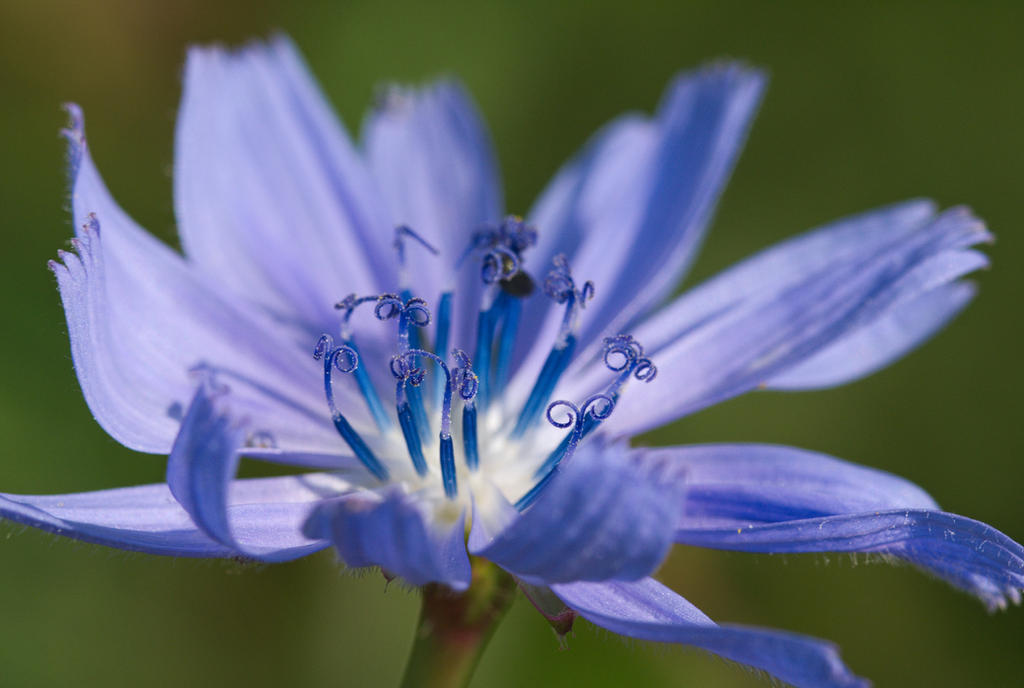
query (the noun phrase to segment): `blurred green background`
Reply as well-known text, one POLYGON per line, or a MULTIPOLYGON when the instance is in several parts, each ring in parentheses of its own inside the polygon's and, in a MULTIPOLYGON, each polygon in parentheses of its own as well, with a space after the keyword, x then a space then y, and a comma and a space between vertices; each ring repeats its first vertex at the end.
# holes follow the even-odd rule
MULTIPOLYGON (((18 492, 76 491, 162 480, 163 459, 125 451, 94 425, 75 382, 55 283, 44 264, 71 234, 66 208, 60 102, 76 100, 88 115, 92 151, 115 196, 130 213, 162 238, 174 241, 170 175, 173 127, 185 45, 214 40, 235 43, 279 29, 292 34, 350 129, 357 127, 375 84, 383 80, 416 81, 449 72, 464 79, 491 126, 505 175, 509 209, 524 211, 558 165, 599 125, 625 109, 651 108, 674 71, 721 55, 744 58, 772 71, 770 90, 693 279, 700 279, 775 240, 843 214, 916 195, 972 205, 995 231, 994 269, 980 276, 981 298, 948 331, 895 367, 846 388, 798 395, 756 394, 701 413, 645 439, 658 443, 725 440, 782 441, 892 470, 923 484, 946 508, 990 522, 1018 539, 1024 538, 1021 313, 1024 255, 1020 224, 1024 170, 1024 57, 1019 37, 1024 11, 1021 3, 898 4, 587 2, 570 3, 276 2, 65 2, 0 0, 0 207, 3 211, 0 419, 0 490, 18 492)), ((375 576, 357 578, 341 572, 331 553, 272 568, 127 555, 5 525, 0 528, 0 686, 391 686, 397 681, 411 638, 417 598, 375 576)), ((882 686, 1018 686, 1024 669, 1024 609, 990 616, 975 601, 907 568, 854 564, 848 557, 776 557, 677 550, 659 576, 718 620, 778 627, 834 639, 850 665, 882 686)), ((758 676, 696 652, 629 643, 580 623, 565 652, 529 605, 520 601, 496 636, 473 685, 484 687, 537 685, 766 686, 758 676)))

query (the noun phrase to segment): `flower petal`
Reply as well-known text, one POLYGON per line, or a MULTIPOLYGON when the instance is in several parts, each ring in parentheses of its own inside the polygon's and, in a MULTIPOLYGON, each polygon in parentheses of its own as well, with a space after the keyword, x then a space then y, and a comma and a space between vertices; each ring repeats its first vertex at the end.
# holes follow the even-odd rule
POLYGON ((638 451, 634 459, 647 470, 657 473, 686 493, 686 505, 674 539, 683 544, 729 550, 784 553, 837 551, 877 553, 907 561, 980 598, 990 607, 1004 607, 1007 599, 1017 602, 1024 587, 1024 547, 988 525, 958 515, 942 512, 928 495, 909 482, 886 473, 850 464, 827 456, 790 448, 760 445, 711 445, 638 451))
MULTIPOLYGON (((528 258, 530 269, 544 275, 556 253, 568 254, 576 278, 595 281, 596 296, 581 319, 580 340, 585 342, 619 331, 662 299, 674 288, 695 256, 718 199, 743 144, 765 84, 764 74, 737 64, 723 63, 679 75, 666 91, 656 116, 651 121, 634 116, 620 119, 599 132, 578 157, 559 173, 530 215, 540 229, 540 244, 528 258)), ((524 313, 524 327, 537 331, 545 323, 539 340, 552 342, 561 314, 543 304, 524 313)), ((539 360, 529 359, 530 381, 544 358, 541 350, 539 360)))
MULTIPOLYGON (((87 402, 98 421, 117 441, 139 451, 167 453, 176 434, 181 410, 190 398, 196 381, 189 371, 197 366, 217 371, 222 381, 232 384, 237 410, 251 418, 255 429, 272 435, 280 446, 292 444, 311 449, 337 444, 323 405, 321 372, 308 353, 278 333, 275 324, 221 293, 187 266, 182 258, 138 227, 112 200, 89 155, 80 112, 71 105, 72 124, 68 134, 73 181, 72 204, 78 237, 72 242, 78 254, 59 252, 63 263, 51 262, 65 307, 75 367, 87 402)), ((355 404, 354 424, 369 421, 355 404)))
POLYGON ((636 434, 755 388, 821 352, 858 329, 875 323, 893 309, 982 265, 980 255, 964 248, 990 238, 983 226, 965 209, 953 209, 938 216, 921 229, 874 247, 871 252, 806 275, 777 291, 762 294, 703 322, 663 349, 647 352, 658 364, 659 374, 649 385, 633 385, 625 390, 622 403, 630 407, 630 414, 613 414, 603 426, 617 436, 636 434))
POLYGON ((184 419, 168 460, 167 481, 172 493, 200 528, 212 538, 246 557, 268 561, 287 561, 323 549, 328 543, 323 539, 310 539, 303 534, 302 527, 315 504, 325 496, 332 496, 351 488, 338 477, 324 475, 297 476, 274 484, 275 490, 265 491, 256 504, 246 504, 248 518, 252 517, 251 511, 259 511, 261 517, 257 528, 246 522, 236 522, 230 505, 239 498, 230 489, 238 464, 238 452, 244 441, 246 429, 221 408, 223 402, 209 383, 204 381, 197 390, 184 419))
POLYGON ((74 494, 54 495, 26 495, 0 494, 0 517, 74 539, 121 549, 162 555, 194 557, 227 557, 235 555, 234 551, 210 538, 196 527, 187 514, 174 499, 166 485, 158 484, 74 494))
POLYGON ((752 524, 899 508, 939 509, 933 499, 918 486, 897 476, 814 452, 785 446, 754 444, 709 444, 633 450, 631 458, 646 471, 656 474, 686 495, 679 528, 721 527, 731 529, 752 524))
POLYGON ((808 275, 874 254, 882 246, 923 229, 936 215, 936 205, 928 200, 916 199, 875 209, 837 220, 771 246, 727 269, 684 293, 641 324, 634 333, 649 351, 656 352, 697 327, 745 302, 779 292, 785 287, 799 282, 808 275))
MULTIPOLYGON (((81 493, 57 495, 30 495, 0 494, 0 517, 49 532, 78 540, 126 550, 160 555, 205 558, 236 557, 243 553, 211 538, 196 526, 188 514, 175 499, 166 483, 81 493)), ((285 548, 294 528, 282 526, 281 512, 293 509, 291 503, 308 502, 320 488, 317 481, 325 480, 324 476, 309 474, 305 476, 240 480, 232 485, 229 502, 229 517, 236 532, 257 533, 265 544, 285 548)))
POLYGON ((190 49, 186 66, 184 92, 177 125, 175 159, 175 203, 184 251, 202 271, 242 295, 261 304, 314 338, 337 320, 332 303, 350 292, 371 293, 393 289, 394 267, 390 231, 377 194, 359 156, 288 39, 279 38, 266 44, 256 43, 235 52, 216 47, 190 49))
MULTIPOLYGON (((891 364, 929 339, 944 327, 972 301, 977 291, 974 285, 966 282, 957 282, 939 287, 895 306, 871 323, 850 333, 817 354, 774 378, 767 385, 770 389, 799 390, 826 388, 847 383, 871 374, 891 364)), ((979 256, 966 251, 964 255, 979 256)))
POLYGON ((1008 600, 1019 604, 1024 586, 1024 547, 989 525, 958 515, 925 509, 897 509, 857 514, 848 514, 767 524, 752 524, 748 527, 703 529, 680 529, 676 536, 678 542, 696 546, 753 552, 791 553, 832 551, 878 553, 907 561, 948 582, 978 597, 991 609, 1005 607, 1008 600))
POLYGON ((448 524, 427 517, 419 500, 394 489, 384 494, 362 491, 321 502, 304 525, 308 537, 328 539, 333 543, 345 564, 353 568, 379 566, 387 573, 399 576, 416 586, 434 582, 443 583, 456 590, 465 590, 470 583, 471 571, 465 545, 465 520, 463 514, 448 524))
POLYGON ((581 616, 594 624, 619 634, 644 640, 686 644, 712 652, 727 659, 760 669, 781 680, 801 688, 844 688, 869 685, 867 681, 855 676, 843 663, 834 644, 787 632, 735 626, 718 626, 688 601, 651 578, 633 582, 577 583, 554 585, 553 591, 581 616))
POLYGON ((475 519, 469 542, 472 553, 491 560, 524 579, 540 584, 586 580, 634 580, 650 574, 663 560, 671 544, 673 523, 677 522, 681 501, 677 494, 661 485, 648 474, 624 462, 620 456, 595 448, 596 443, 590 442, 579 450, 568 466, 563 467, 529 509, 511 520, 506 527, 492 537, 477 525, 481 519, 475 519))
POLYGON ((390 210, 391 226, 407 225, 440 251, 440 258, 427 255, 421 247, 412 244, 405 250, 416 293, 434 304, 444 288, 456 287, 452 342, 470 342, 479 305, 480 279, 478 269, 461 269, 458 285, 450 285, 456 262, 469 247, 472 235, 485 224, 500 221, 503 205, 500 175, 488 132, 468 94, 456 81, 443 80, 417 90, 391 86, 383 91, 375 109, 369 114, 364 125, 363 142, 368 165, 390 210))

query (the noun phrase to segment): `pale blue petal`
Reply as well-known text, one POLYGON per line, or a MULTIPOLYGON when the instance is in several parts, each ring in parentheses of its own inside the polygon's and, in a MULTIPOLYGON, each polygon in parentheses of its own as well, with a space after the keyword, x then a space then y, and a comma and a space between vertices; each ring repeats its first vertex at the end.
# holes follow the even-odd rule
POLYGON ((1024 584, 1024 547, 984 523, 938 510, 938 505, 922 489, 896 476, 799 449, 764 445, 710 445, 637 451, 634 458, 640 466, 661 476, 687 497, 675 539, 682 544, 732 550, 781 553, 838 551, 876 553, 907 561, 978 597, 990 607, 1004 606, 1007 600, 1018 601, 1024 584))
POLYGON ((246 429, 223 408, 224 402, 208 383, 199 386, 185 416, 168 460, 167 480, 170 490, 200 528, 212 538, 244 556, 265 561, 287 561, 322 549, 328 545, 324 539, 310 539, 303 534, 302 527, 316 503, 325 496, 323 489, 307 488, 318 476, 300 476, 279 483, 280 492, 264 494, 258 505, 264 515, 260 528, 255 529, 233 522, 231 485, 238 463, 238 452, 244 441, 246 429))
MULTIPOLYGON (((65 495, 28 495, 0 494, 0 517, 49 532, 78 540, 126 550, 162 555, 205 558, 246 556, 243 552, 212 539, 196 525, 174 497, 165 483, 65 495)), ((320 491, 318 481, 327 480, 323 475, 310 474, 305 476, 241 480, 233 482, 229 495, 229 518, 236 533, 241 533, 247 542, 258 538, 264 547, 282 550, 294 546, 299 506, 307 510, 320 491)))
POLYGON ((688 601, 651 578, 633 582, 578 583, 554 585, 553 591, 581 616, 594 624, 618 634, 645 640, 691 645, 729 659, 764 671, 799 688, 848 688, 869 686, 868 682, 854 675, 843 663, 834 644, 787 632, 728 625, 718 626, 688 601))
POLYGON ((907 480, 886 472, 858 465, 815 452, 784 446, 756 444, 711 444, 633 450, 632 460, 644 469, 658 475, 686 496, 679 527, 685 529, 704 527, 733 528, 754 524, 847 513, 856 513, 897 508, 937 509, 938 505, 924 490, 907 480))
MULTIPOLYGON (((72 180, 72 205, 77 237, 72 243, 77 253, 60 252, 61 263, 51 262, 64 302, 74 363, 87 403, 100 424, 118 441, 140 451, 167 453, 176 434, 182 408, 189 402, 196 381, 189 370, 199 365, 219 372, 221 381, 232 386, 237 409, 252 419, 254 429, 268 432, 280 446, 292 444, 313 450, 337 442, 324 409, 320 369, 311 364, 308 351, 281 337, 274 323, 225 296, 192 270, 178 255, 139 228, 112 200, 89 155, 80 111, 71 106, 72 122, 67 133, 72 180)), ((358 406, 352 422, 361 422, 358 406)))
POLYGON ((521 578, 544 584, 585 580, 634 580, 650 574, 661 563, 668 551, 681 506, 680 495, 662 485, 648 474, 623 461, 618 449, 598 450, 589 442, 550 482, 536 502, 492 538, 475 524, 470 539, 470 549, 474 554, 493 561, 521 578))
POLYGON ((620 437, 639 433, 755 388, 826 349, 858 329, 875 322, 891 310, 979 266, 978 254, 963 248, 990 238, 983 225, 964 209, 953 209, 938 216, 923 228, 876 247, 872 252, 803 276, 799 281, 742 303, 689 332, 660 351, 648 351, 660 373, 650 384, 628 386, 619 405, 631 412, 615 414, 604 423, 604 429, 620 437))
POLYGON ((761 298, 802 280, 808 275, 872 254, 881 246, 923 229, 937 212, 934 203, 927 200, 912 200, 868 211, 835 221, 773 245, 742 261, 687 291, 639 325, 634 333, 650 352, 656 352, 697 327, 749 300, 761 298))
POLYGON ((443 583, 456 590, 465 590, 470 583, 471 571, 465 544, 465 526, 464 515, 448 525, 429 521, 414 497, 409 497, 396 488, 383 495, 367 492, 359 492, 322 502, 311 515, 305 526, 308 537, 328 539, 333 543, 346 565, 354 568, 379 566, 388 574, 396 575, 417 586, 433 582, 443 583))
MULTIPOLYGON (((577 280, 594 280, 597 294, 581 320, 581 341, 589 342, 608 332, 617 333, 656 304, 674 288, 694 258, 708 226, 718 198, 736 161, 766 83, 762 73, 737 64, 723 63, 681 75, 668 87, 654 119, 647 121, 639 117, 625 117, 603 130, 555 179, 530 216, 539 225, 540 245, 528 258, 528 267, 541 278, 549 268, 552 255, 566 253, 577 280)), ((552 341, 560 314, 548 311, 544 323, 545 303, 524 313, 524 325, 534 331, 544 325, 540 341, 552 341)), ((527 370, 539 369, 540 361, 527 358, 527 370)))
POLYGON ((840 385, 868 375, 889 365, 916 348, 943 328, 971 302, 977 291, 972 283, 958 282, 940 287, 898 305, 868 325, 854 331, 814 356, 771 380, 767 386, 772 389, 791 390, 817 389, 840 385))
POLYGON ((818 552, 861 552, 881 554, 909 562, 981 599, 991 609, 1005 607, 1008 600, 1019 604, 1024 586, 1024 547, 986 524, 958 515, 937 511, 918 509, 898 509, 857 514, 849 514, 724 529, 680 529, 676 536, 678 542, 703 547, 754 552, 789 553, 818 552))
POLYGON ((394 264, 389 224, 366 168, 290 42, 281 38, 267 44, 256 43, 235 52, 218 47, 190 49, 186 65, 184 90, 176 131, 175 158, 175 203, 184 252, 202 271, 239 294, 266 307, 283 321, 315 337, 337 320, 332 304, 350 292, 370 293, 393 290, 394 264))
POLYGON ((74 494, 54 495, 26 495, 0 494, 0 517, 70 538, 125 550, 172 556, 199 557, 228 557, 236 554, 233 550, 212 539, 196 527, 185 510, 176 501, 165 484, 158 484, 74 494))
POLYGON ((417 89, 393 86, 382 91, 377 106, 367 117, 362 135, 367 162, 386 202, 392 226, 407 225, 441 252, 435 257, 411 241, 406 249, 408 272, 417 294, 435 305, 442 290, 455 288, 453 342, 470 342, 479 305, 480 272, 472 261, 460 271, 458 284, 454 284, 455 265, 470 244, 473 233, 502 219, 503 203, 499 171, 487 129, 467 93, 457 82, 445 80, 417 89))

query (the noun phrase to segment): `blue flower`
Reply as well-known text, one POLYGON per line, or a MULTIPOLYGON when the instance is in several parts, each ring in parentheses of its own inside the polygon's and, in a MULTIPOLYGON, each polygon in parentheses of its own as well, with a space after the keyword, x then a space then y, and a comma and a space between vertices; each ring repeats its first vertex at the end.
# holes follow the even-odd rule
POLYGON ((921 488, 889 474, 795 448, 751 444, 631 448, 629 438, 718 402, 760 388, 798 390, 840 385, 887 365, 936 332, 970 301, 975 290, 960 278, 988 263, 972 246, 991 240, 983 225, 963 207, 940 212, 928 201, 910 201, 847 218, 773 246, 666 304, 696 253, 765 85, 761 73, 735 64, 715 65, 674 79, 654 117, 626 116, 606 126, 558 173, 525 220, 503 216, 502 197, 488 136, 463 91, 453 82, 383 92, 356 148, 338 124, 291 44, 279 39, 240 50, 196 49, 189 54, 177 131, 174 188, 184 258, 139 228, 111 199, 88 153, 81 114, 72 106, 69 130, 75 248, 52 263, 66 312, 75 368, 90 409, 107 432, 130 449, 169 455, 166 484, 55 496, 0 495, 0 516, 87 542, 164 555, 286 561, 333 546, 348 567, 378 566, 416 586, 438 582, 459 591, 470 585, 471 553, 511 571, 541 610, 560 623, 576 615, 625 636, 694 645, 801 686, 862 686, 829 643, 784 632, 717 624, 651 576, 673 543, 755 552, 869 552, 912 563, 998 608, 1019 600, 1024 581, 1024 549, 986 524, 942 511, 921 488), (287 478, 235 479, 241 457, 295 466, 302 471, 287 478))

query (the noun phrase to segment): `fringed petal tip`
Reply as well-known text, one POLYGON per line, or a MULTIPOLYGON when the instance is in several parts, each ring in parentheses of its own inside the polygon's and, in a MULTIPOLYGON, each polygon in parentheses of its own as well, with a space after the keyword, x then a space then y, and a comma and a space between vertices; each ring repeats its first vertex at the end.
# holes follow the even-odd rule
POLYGON ((676 74, 665 92, 667 98, 682 87, 695 84, 704 83, 720 88, 725 87, 742 92, 746 90, 747 97, 761 98, 767 86, 770 78, 768 70, 750 64, 741 59, 727 58, 720 58, 705 63, 693 70, 685 70, 676 74))
POLYGON ((957 247, 965 247, 979 244, 990 245, 995 243, 995 237, 988 228, 984 220, 978 217, 970 206, 964 205, 958 205, 949 207, 939 215, 962 225, 966 242, 957 247))
POLYGON ((66 127, 60 130, 60 134, 68 143, 66 154, 67 160, 67 177, 69 187, 73 187, 79 172, 86 145, 84 116, 81 108, 77 103, 64 103, 63 108, 68 117, 68 123, 66 127))

